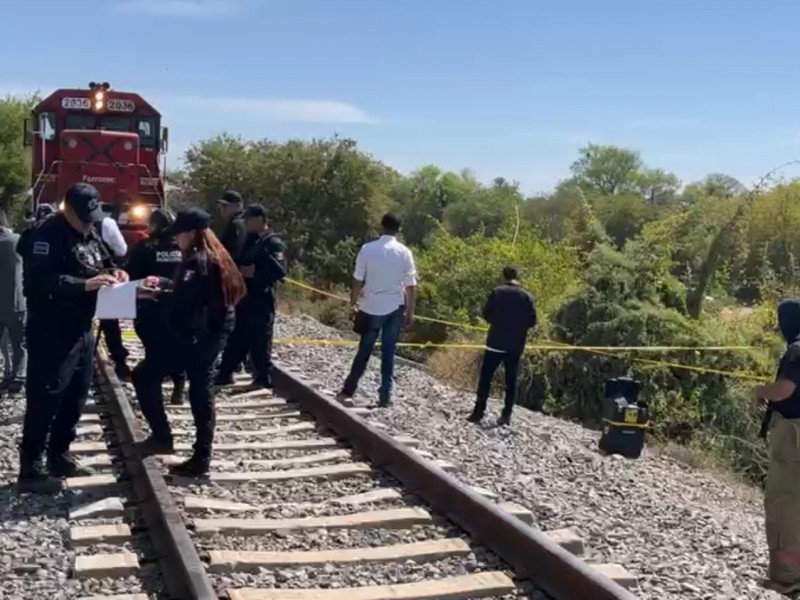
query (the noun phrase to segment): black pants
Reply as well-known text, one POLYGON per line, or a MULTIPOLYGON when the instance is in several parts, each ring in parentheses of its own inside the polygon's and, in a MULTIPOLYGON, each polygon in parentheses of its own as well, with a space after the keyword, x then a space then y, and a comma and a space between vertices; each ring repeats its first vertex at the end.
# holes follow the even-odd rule
POLYGON ((219 366, 219 378, 223 380, 232 377, 234 372, 249 354, 253 370, 255 382, 264 385, 271 385, 271 372, 272 368, 271 357, 275 314, 272 302, 265 298, 254 295, 246 297, 237 307, 235 328, 228 341, 219 366))
POLYGON ((55 327, 52 319, 29 315, 26 331, 26 340, 29 351, 28 374, 26 381, 26 408, 21 449, 21 463, 28 464, 39 459, 44 451, 49 433, 48 455, 54 456, 67 452, 75 436, 75 428, 79 420, 91 385, 94 344, 94 339, 91 331, 64 332, 55 327))
MULTIPOLYGON (((158 311, 157 306, 139 309, 140 318, 134 320, 134 329, 144 348, 145 360, 149 358, 157 362, 172 360, 169 355, 170 349, 175 348, 177 343, 176 335, 168 327, 166 321, 158 311)), ((175 384, 183 383, 186 379, 184 372, 180 370, 168 374, 175 384)))
POLYGON ((210 458, 216 421, 213 397, 211 392, 214 362, 225 344, 227 334, 223 332, 214 332, 190 338, 186 337, 179 337, 175 345, 162 344, 165 350, 157 354, 157 359, 151 360, 149 356, 136 367, 133 380, 139 404, 143 414, 148 422, 153 436, 165 441, 172 441, 172 434, 164 407, 162 385, 164 377, 177 371, 186 371, 189 384, 189 400, 196 429, 196 438, 194 446, 194 454, 200 458, 210 458))
POLYGON ((483 359, 477 393, 477 398, 473 412, 481 416, 485 412, 494 373, 502 362, 505 369, 505 402, 502 414, 510 418, 512 413, 516 394, 518 373, 521 354, 517 353, 508 353, 485 351, 483 359))
POLYGON ((105 338, 107 347, 112 360, 118 365, 124 364, 128 356, 128 352, 123 345, 121 329, 118 320, 100 320, 100 329, 105 338))

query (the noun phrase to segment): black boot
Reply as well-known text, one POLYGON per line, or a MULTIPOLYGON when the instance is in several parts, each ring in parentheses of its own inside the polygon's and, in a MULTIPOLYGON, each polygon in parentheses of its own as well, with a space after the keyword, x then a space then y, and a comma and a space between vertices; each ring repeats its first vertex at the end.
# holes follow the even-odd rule
POLYGON ((473 423, 480 423, 483 417, 483 415, 479 413, 473 411, 467 418, 467 421, 473 423))
POLYGON ((13 395, 19 394, 23 391, 24 387, 24 382, 18 379, 11 379, 5 386, 5 390, 8 394, 13 395))
POLYGON ((207 475, 210 469, 210 458, 200 456, 194 453, 193 455, 189 460, 174 466, 170 467, 170 473, 173 475, 185 477, 201 477, 207 475))
POLYGON ((159 438, 152 435, 138 445, 138 450, 142 456, 167 455, 175 454, 174 444, 172 438, 159 438))
POLYGON ((218 374, 215 378, 213 382, 213 387, 221 387, 230 386, 234 384, 234 379, 232 375, 225 377, 218 374))
POLYGON ((185 379, 181 378, 173 380, 174 385, 172 394, 169 402, 173 405, 181 405, 184 403, 184 399, 185 379))
POLYGON ((49 455, 47 459, 47 467, 52 476, 62 478, 90 476, 96 474, 93 470, 83 466, 67 453, 61 454, 49 455))
POLYGON ((497 422, 497 426, 509 426, 510 424, 510 415, 504 413, 498 418, 497 422))
POLYGON ((40 458, 33 460, 22 458, 17 484, 19 493, 36 493, 45 494, 56 493, 62 489, 62 483, 60 479, 51 476, 44 467, 43 462, 40 458))
POLYGON ((273 389, 274 387, 271 376, 270 376, 265 379, 254 378, 250 385, 255 388, 268 389, 273 389))

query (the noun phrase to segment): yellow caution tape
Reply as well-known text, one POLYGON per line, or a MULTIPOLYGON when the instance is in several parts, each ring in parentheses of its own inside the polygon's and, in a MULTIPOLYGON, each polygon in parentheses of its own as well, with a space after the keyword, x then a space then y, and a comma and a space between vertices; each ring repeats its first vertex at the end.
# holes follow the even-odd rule
MULTIPOLYGON (((646 352, 693 351, 697 352, 706 351, 749 351, 754 349, 748 346, 709 346, 705 347, 675 346, 640 347, 601 347, 577 346, 555 341, 546 341, 552 346, 542 345, 526 346, 526 349, 534 351, 539 350, 582 351, 607 356, 614 356, 614 352, 646 352)), ((687 365, 667 361, 628 357, 629 361, 654 367, 663 367, 679 369, 708 374, 713 374, 757 382, 769 382, 773 379, 748 373, 722 370, 712 368, 687 365)), ((414 316, 418 320, 438 323, 461 328, 485 332, 488 328, 423 316, 414 316)), ((319 289, 304 283, 285 277, 286 282, 304 289, 349 303, 349 298, 319 289)), ((445 344, 439 345, 429 344, 425 347, 449 347, 445 344)))
MULTIPOLYGON (((615 357, 617 353, 638 352, 683 352, 748 351, 754 348, 747 346, 577 346, 565 343, 545 340, 546 343, 527 345, 526 352, 554 352, 577 351, 615 357)), ((768 382, 772 379, 749 373, 688 365, 668 361, 647 359, 627 356, 626 360, 652 367, 680 369, 699 373, 712 374, 756 382, 768 382)), ((344 339, 275 338, 272 343, 280 345, 358 346, 358 340, 344 339)), ((452 349, 484 351, 488 349, 484 344, 464 343, 398 342, 397 347, 425 349, 452 349)), ((489 328, 431 317, 415 316, 418 320, 437 323, 464 329, 486 332, 489 328)), ((317 288, 296 280, 285 278, 286 282, 309 291, 345 302, 349 302, 349 298, 317 288)), ((136 338, 135 333, 131 331, 123 332, 125 338, 136 338)), ((377 341, 376 346, 382 345, 377 341)))

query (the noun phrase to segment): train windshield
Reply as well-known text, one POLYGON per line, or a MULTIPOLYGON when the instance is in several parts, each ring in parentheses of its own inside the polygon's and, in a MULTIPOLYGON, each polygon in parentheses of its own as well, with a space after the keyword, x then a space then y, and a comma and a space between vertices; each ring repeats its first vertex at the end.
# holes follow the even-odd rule
POLYGON ((91 115, 73 114, 65 116, 64 128, 68 130, 90 130, 95 128, 95 117, 91 115))
POLYGON ((105 117, 101 119, 99 129, 109 131, 127 132, 131 132, 131 119, 127 117, 115 117, 105 117))

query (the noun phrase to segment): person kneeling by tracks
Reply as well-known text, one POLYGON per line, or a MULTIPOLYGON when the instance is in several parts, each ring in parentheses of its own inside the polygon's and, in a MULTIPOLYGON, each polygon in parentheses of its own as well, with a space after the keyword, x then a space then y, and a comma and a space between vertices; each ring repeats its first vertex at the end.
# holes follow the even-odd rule
POLYGON ((189 399, 196 429, 194 452, 189 460, 172 468, 173 474, 187 476, 202 476, 209 470, 215 425, 215 412, 211 387, 214 364, 234 326, 234 306, 246 295, 244 281, 229 254, 209 228, 210 216, 204 210, 193 208, 178 213, 169 233, 174 236, 184 258, 174 280, 152 277, 145 280, 145 285, 156 299, 165 303, 168 326, 174 330, 176 347, 168 354, 172 359, 164 363, 145 361, 145 365, 133 379, 139 404, 152 432, 141 448, 142 454, 169 454, 174 452, 172 434, 164 408, 161 384, 166 375, 180 371, 187 372, 189 384, 189 399))
POLYGON ((769 449, 769 467, 764 496, 767 540, 769 551, 769 563, 768 578, 764 586, 783 594, 792 594, 800 592, 800 300, 784 300, 778 307, 777 314, 779 329, 787 344, 787 348, 780 361, 776 382, 756 387, 755 394, 760 410, 766 410, 763 433, 768 431, 769 449))

